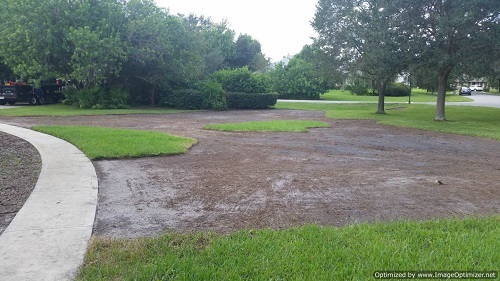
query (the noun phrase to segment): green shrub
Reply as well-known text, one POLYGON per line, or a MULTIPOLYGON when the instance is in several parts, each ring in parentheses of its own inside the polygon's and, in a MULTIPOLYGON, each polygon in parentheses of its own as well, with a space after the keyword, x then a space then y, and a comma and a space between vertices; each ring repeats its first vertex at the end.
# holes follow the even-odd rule
POLYGON ((192 89, 179 89, 181 90, 176 90, 170 93, 161 104, 162 106, 173 107, 179 109, 187 109, 189 110, 202 109, 204 105, 205 101, 204 94, 200 91, 192 89))
POLYGON ((207 81, 199 84, 198 90, 203 93, 203 99, 204 97, 202 108, 206 109, 219 110, 227 110, 227 104, 225 94, 221 84, 214 81, 207 81))
POLYGON ((107 91, 102 88, 98 87, 92 87, 94 88, 84 89, 69 88, 65 91, 66 99, 64 100, 64 104, 74 105, 80 108, 89 109, 122 109, 128 107, 129 91, 119 88, 112 88, 107 91))
POLYGON ((270 81, 268 76, 264 74, 255 74, 250 71, 247 66, 242 68, 229 70, 221 70, 216 72, 212 74, 212 79, 213 79, 221 84, 224 91, 229 92, 252 93, 259 93, 268 92, 270 89, 270 81))
POLYGON ((163 106, 172 107, 180 109, 196 110, 200 109, 227 110, 226 98, 221 86, 219 83, 212 81, 206 81, 198 84, 198 90, 192 89, 182 89, 173 91, 165 98, 161 104, 163 106))
POLYGON ((274 106, 276 103, 278 98, 278 94, 270 93, 246 93, 226 92, 226 98, 228 107, 232 109, 264 109, 270 106, 274 106))
POLYGON ((362 96, 367 96, 374 92, 369 92, 369 88, 366 84, 362 83, 354 83, 356 84, 348 85, 346 86, 346 90, 350 92, 355 95, 362 96))
POLYGON ((411 90, 409 86, 402 83, 392 83, 386 87, 385 94, 385 96, 400 97, 405 96, 409 96, 411 92, 411 90))
POLYGON ((282 63, 275 66, 274 70, 271 71, 271 77, 274 91, 279 93, 279 98, 286 99, 315 100, 319 100, 320 94, 325 93, 328 89, 327 84, 316 69, 314 65, 302 59, 294 58, 286 65, 282 63))

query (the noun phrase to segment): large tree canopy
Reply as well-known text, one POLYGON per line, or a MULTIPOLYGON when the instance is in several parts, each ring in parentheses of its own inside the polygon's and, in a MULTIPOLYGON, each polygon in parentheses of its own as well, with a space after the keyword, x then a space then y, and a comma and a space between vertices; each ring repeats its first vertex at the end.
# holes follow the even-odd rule
POLYGON ((115 87, 127 87, 134 95, 134 101, 142 103, 155 103, 157 93, 170 91, 175 88, 191 86, 216 71, 233 66, 246 66, 253 68, 263 56, 258 41, 246 35, 235 40, 234 32, 228 28, 227 22, 215 23, 204 17, 173 15, 166 9, 158 8, 153 0, 70 0, 66 1, 40 0, 26 0, 20 1, 0 0, 0 33, 4 35, 0 43, 0 63, 11 69, 22 80, 43 80, 56 77, 76 81, 75 86, 86 89, 97 87, 108 89, 115 87))
POLYGON ((500 3, 496 0, 472 0, 468 1, 448 0, 418 0, 411 4, 419 7, 419 16, 415 18, 416 24, 419 28, 419 37, 426 43, 421 51, 424 63, 429 67, 434 68, 438 78, 438 97, 435 120, 440 121, 445 120, 445 100, 450 74, 454 69, 466 73, 468 68, 473 68, 474 64, 480 61, 498 60, 498 51, 500 47, 500 3))
POLYGON ((357 71, 377 82, 379 94, 379 113, 383 113, 383 94, 385 87, 392 77, 403 70, 421 68, 435 71, 429 75, 438 78, 436 82, 439 86, 436 116, 435 120, 445 120, 444 106, 446 90, 450 74, 453 69, 462 70, 480 61, 488 60, 498 60, 500 11, 498 0, 474 0, 468 1, 444 0, 320 0, 317 6, 317 10, 312 24, 318 33, 317 43, 321 45, 323 50, 336 60, 339 66, 353 71, 357 71))
POLYGON ((404 5, 406 1, 379 0, 353 1, 349 0, 319 0, 313 24, 319 35, 317 43, 323 46, 324 50, 332 54, 332 58, 338 61, 339 67, 350 70, 351 73, 358 73, 375 82, 379 95, 378 113, 384 113, 384 94, 386 86, 393 80, 398 73, 407 68, 411 61, 417 58, 408 55, 417 45, 415 31, 411 21, 414 11, 410 6, 404 5))

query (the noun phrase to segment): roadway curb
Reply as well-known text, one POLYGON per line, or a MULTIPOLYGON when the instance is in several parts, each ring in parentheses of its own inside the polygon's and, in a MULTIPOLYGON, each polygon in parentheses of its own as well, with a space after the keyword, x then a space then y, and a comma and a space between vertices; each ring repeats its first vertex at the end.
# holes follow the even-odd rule
POLYGON ((0 124, 0 131, 19 137, 29 142, 39 151, 42 161, 42 166, 39 178, 33 191, 21 209, 0 237, 0 275, 2 280, 72 280, 76 275, 78 268, 82 263, 91 234, 96 212, 98 189, 98 180, 94 167, 88 158, 74 146, 58 138, 23 128, 8 125, 0 124))

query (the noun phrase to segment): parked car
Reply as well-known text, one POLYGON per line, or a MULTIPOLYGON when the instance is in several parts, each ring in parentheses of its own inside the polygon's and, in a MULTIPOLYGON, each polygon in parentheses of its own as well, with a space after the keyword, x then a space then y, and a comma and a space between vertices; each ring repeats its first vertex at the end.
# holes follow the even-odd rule
POLYGON ((8 103, 12 105, 19 101, 26 101, 31 104, 35 104, 40 103, 36 96, 31 86, 23 84, 8 83, 0 87, 0 105, 4 105, 8 103))
POLYGON ((483 91, 483 87, 479 85, 473 85, 470 87, 471 91, 483 91))
POLYGON ((471 95, 471 89, 467 87, 461 87, 459 93, 459 95, 471 95))
POLYGON ((55 83, 47 84, 42 84, 40 88, 35 88, 30 85, 20 82, 13 82, 9 81, 3 85, 0 85, 0 105, 8 104, 13 105, 17 102, 28 102, 30 105, 43 104, 46 102, 52 102, 56 103, 61 101, 64 97, 62 90, 64 85, 58 78, 55 83))

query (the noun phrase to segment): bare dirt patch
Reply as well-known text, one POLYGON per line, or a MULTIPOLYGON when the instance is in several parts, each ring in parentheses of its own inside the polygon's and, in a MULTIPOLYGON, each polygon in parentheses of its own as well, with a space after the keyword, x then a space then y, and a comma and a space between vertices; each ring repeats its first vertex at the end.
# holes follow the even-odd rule
POLYGON ((166 231, 187 231, 210 230, 223 233, 245 228, 283 228, 312 223, 337 226, 361 222, 384 221, 498 214, 500 210, 500 142, 485 139, 379 125, 374 121, 332 120, 324 118, 324 113, 315 111, 268 110, 262 111, 196 112, 167 115, 145 115, 33 118, 6 118, 7 123, 29 126, 36 124, 56 124, 89 125, 154 130, 198 139, 198 143, 186 155, 125 160, 94 161, 99 180, 99 198, 97 218, 94 228, 94 234, 117 237, 153 236, 166 231), (207 123, 235 122, 275 119, 299 119, 324 121, 331 124, 331 128, 312 129, 307 133, 236 133, 209 131, 200 128, 207 123))
POLYGON ((29 143, 17 137, 1 132, 0 133, 0 227, 0 234, 5 230, 17 213, 22 207, 34 188, 36 184, 41 168, 41 158, 36 149, 29 143))

